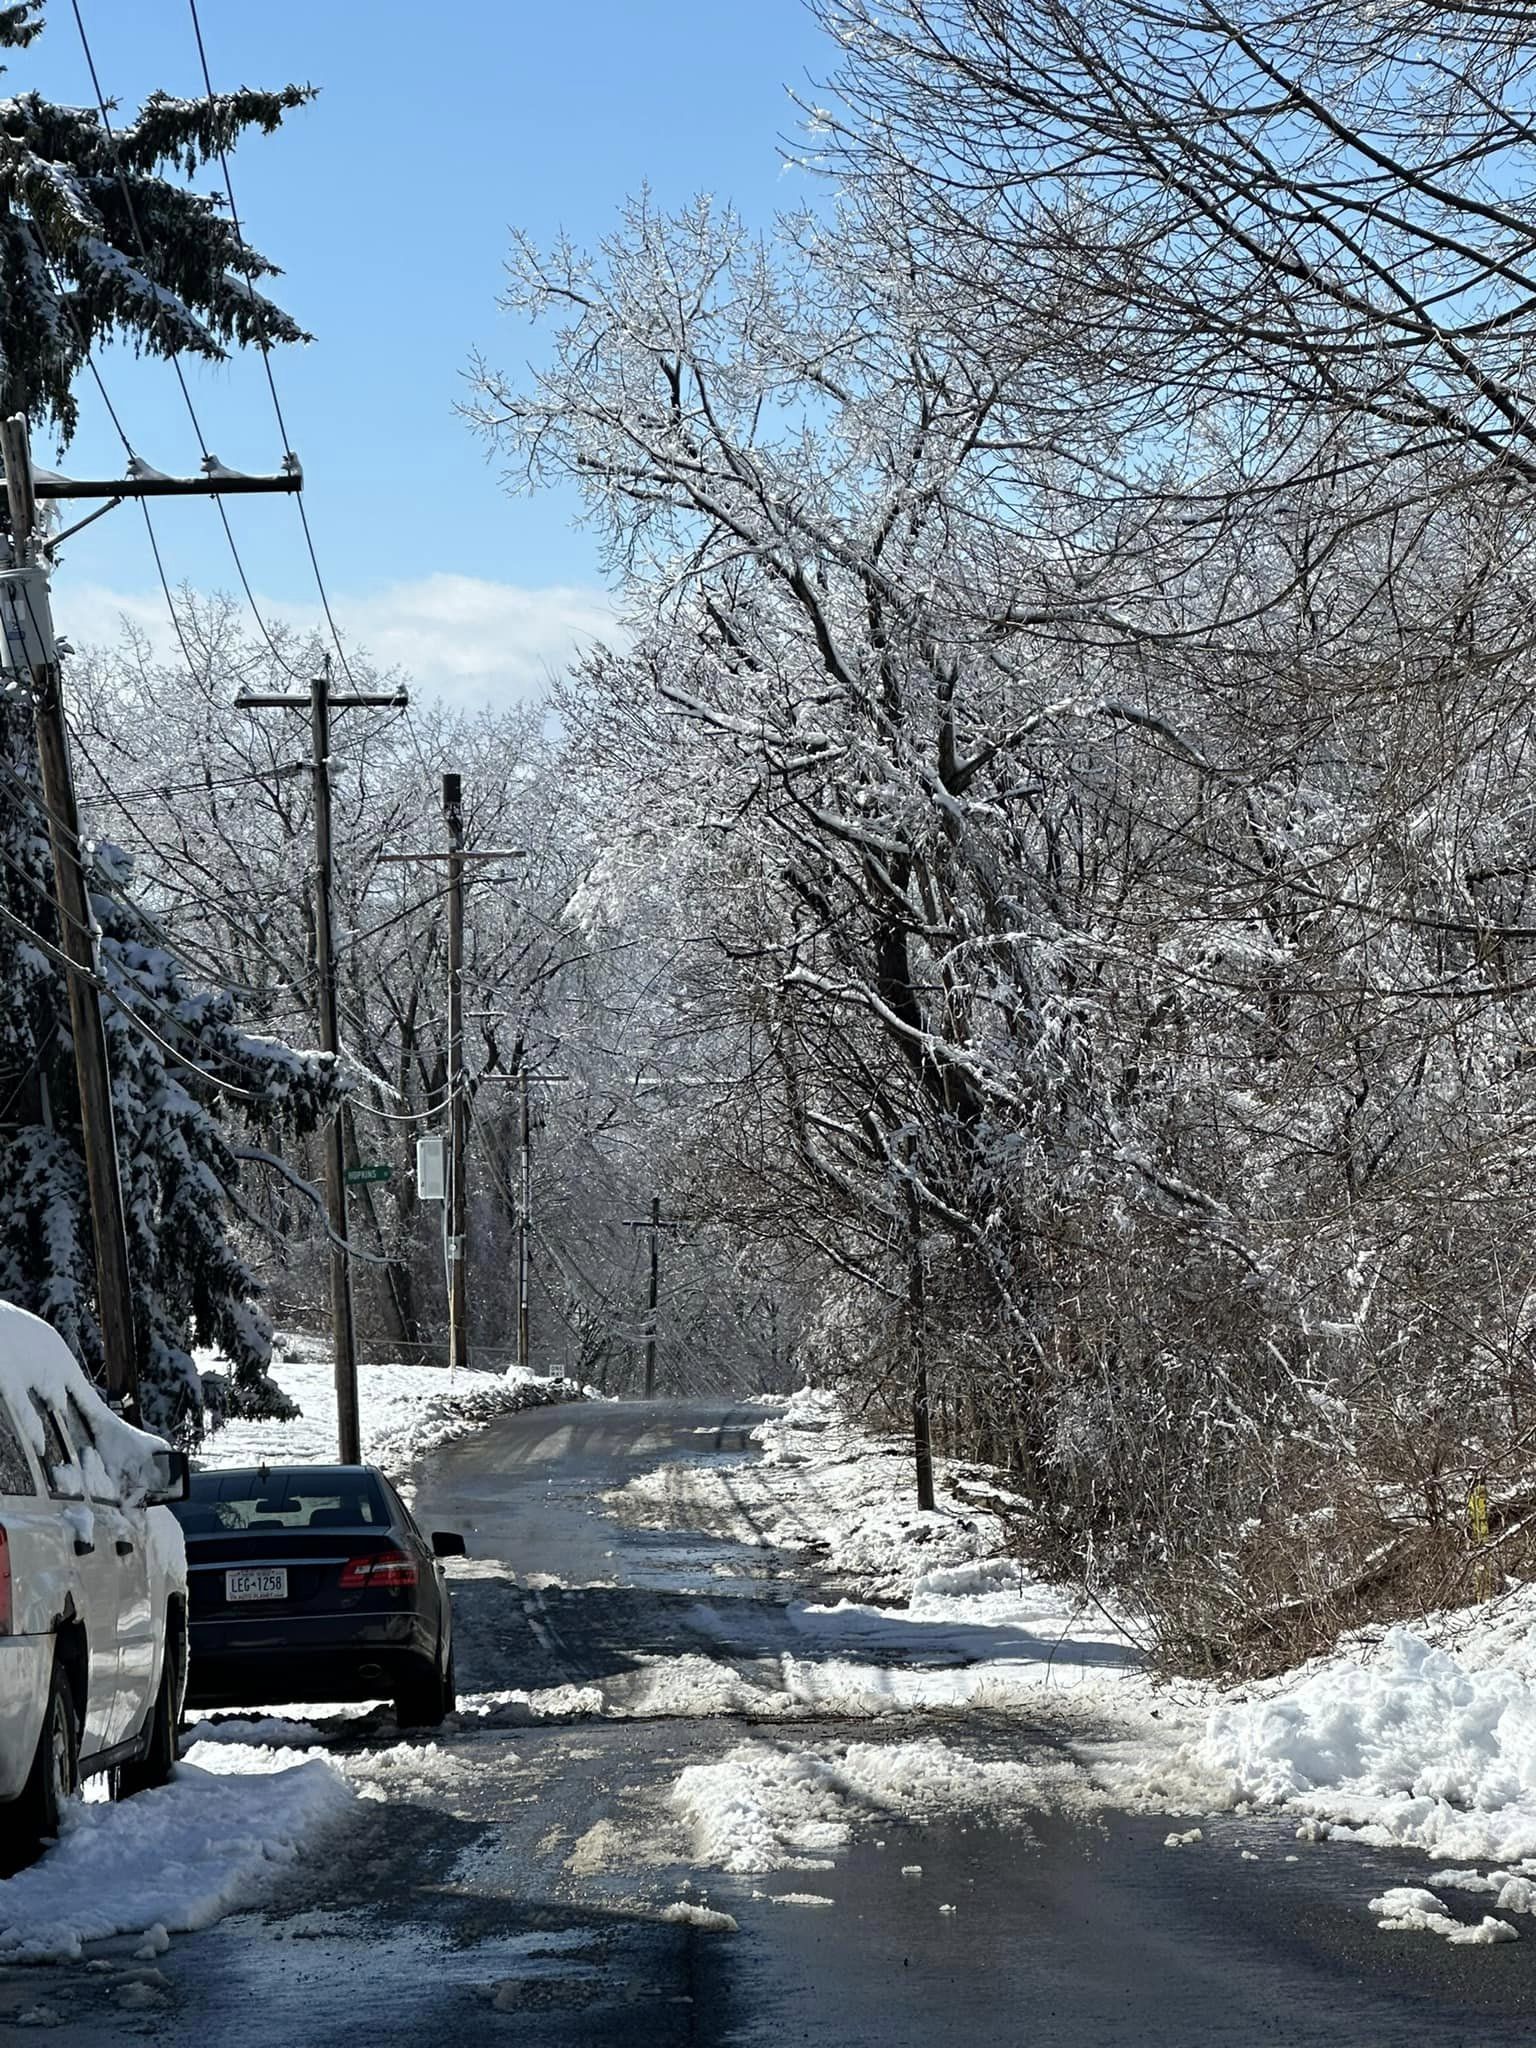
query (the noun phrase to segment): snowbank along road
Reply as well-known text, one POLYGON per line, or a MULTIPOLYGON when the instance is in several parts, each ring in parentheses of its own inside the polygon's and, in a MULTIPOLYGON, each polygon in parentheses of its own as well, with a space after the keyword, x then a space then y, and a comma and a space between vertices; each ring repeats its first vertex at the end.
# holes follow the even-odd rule
POLYGON ((841 1602, 838 1575, 857 1560, 862 1591, 915 1537, 872 1500, 849 1511, 859 1471, 752 1448, 762 1407, 592 1404, 512 1413, 434 1451, 415 1476, 422 1525, 462 1529, 473 1553, 454 1573, 463 1711, 439 1739, 403 1743, 387 1709, 218 1718, 193 1729, 178 1782, 123 1809, 95 1806, 36 1870, 0 1889, 0 2041, 50 2027, 61 2040, 341 2048, 342 2043, 738 2044, 1146 2044, 1524 2042, 1536 2000, 1536 1945, 1443 1910, 1431 1865, 1403 1848, 1299 1839, 1294 1816, 1211 1811, 1159 1732, 1179 1708, 1136 1677, 1134 1652, 1104 1619, 1062 1612, 1047 1590, 946 1561, 946 1526, 927 1531, 935 1563, 905 1608, 841 1602))

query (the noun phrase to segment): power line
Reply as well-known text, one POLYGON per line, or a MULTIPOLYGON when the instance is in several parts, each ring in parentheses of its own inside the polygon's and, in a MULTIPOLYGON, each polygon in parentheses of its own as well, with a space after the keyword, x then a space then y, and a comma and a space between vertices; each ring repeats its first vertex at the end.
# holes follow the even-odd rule
MULTIPOLYGON (((86 977, 99 993, 106 996, 137 1025, 141 1026, 166 1052, 213 1085, 238 1098, 258 1103, 266 1100, 263 1096, 221 1079, 156 1033, 133 1008, 127 996, 117 991, 98 969, 86 977)), ((58 917, 94 943, 97 936, 95 928, 82 922, 54 900, 47 886, 0 844, 0 863, 14 872, 49 903, 58 917)), ((132 985, 133 1000, 143 1004, 173 1025, 183 1028, 185 1022, 172 1007, 136 983, 132 985)), ((65 963, 70 972, 78 974, 81 970, 40 934, 12 916, 8 921, 16 925, 56 963, 65 963)))
MULTIPOLYGON (((12 929, 37 948, 52 963, 107 998, 130 1025, 156 1045, 163 1053, 216 1089, 235 1098, 262 1105, 268 1098, 218 1077, 157 1032, 99 972, 86 970, 6 906, 0 903, 0 922, 12 929)), ((174 1015, 145 992, 137 989, 136 996, 165 1015, 174 1015)))
MULTIPOLYGON (((99 117, 111 152, 115 176, 148 285, 155 290, 151 261, 135 205, 78 0, 71 0, 72 10, 95 98, 99 117)), ((218 514, 244 595, 271 657, 292 681, 300 679, 277 646, 257 604, 222 498, 215 495, 212 501, 218 514)), ((181 351, 172 343, 167 353, 206 468, 210 470, 214 462, 181 365, 181 351)), ((165 307, 156 297, 157 317, 163 321, 165 307)), ((183 639, 182 645, 189 667, 193 667, 183 639)), ((246 279, 255 303, 253 281, 246 279)))
POLYGON ((58 1033, 59 1021, 56 1016, 34 1046, 30 1057, 23 1067, 10 1093, 0 1107, 0 1124, 6 1120, 22 1091, 33 1077, 42 1073, 46 1056, 58 1033))
MULTIPOLYGON (((126 912, 173 957, 185 960, 221 992, 240 998, 266 1002, 304 990, 313 984, 314 968, 307 969, 301 979, 286 978, 263 987, 233 980, 222 962, 197 957, 202 948, 184 933, 173 934, 142 905, 116 891, 97 868, 92 875, 92 889, 126 912)), ((376 925, 350 935, 344 942, 348 948, 371 938, 441 898, 442 890, 405 906, 376 925)), ((49 825, 53 817, 40 793, 0 759, 0 775, 49 825)), ((117 797, 81 735, 75 736, 107 803, 117 797)), ((367 1104, 353 1102, 350 1106, 364 1113, 402 1122, 419 1121, 439 1111, 432 1109, 396 1116, 367 1104)), ((350 1028, 362 1038, 370 1036, 366 1020, 353 1009, 349 1000, 338 995, 339 1007, 350 1028)), ((374 1072, 362 1055, 349 1051, 348 1056, 372 1085, 393 1091, 393 1084, 374 1072)), ((59 827, 80 852, 90 852, 91 842, 59 821, 59 827)), ((286 976, 287 967, 271 949, 247 934, 286 976)), ((267 771, 231 779, 230 785, 263 781, 267 771)), ((204 784, 187 786, 195 793, 201 793, 204 784)))
MULTIPOLYGON (((402 1124, 417 1123, 440 1117, 450 1105, 455 1095, 469 1095, 473 1101, 471 1085, 465 1082, 458 1090, 446 1092, 440 1101, 416 1112, 391 1112, 365 1102, 349 1099, 349 1110, 389 1122, 402 1124)), ((378 1077, 368 1073, 367 1078, 380 1086, 388 1086, 378 1077)))
POLYGON ((118 804, 155 799, 167 800, 182 795, 202 795, 291 777, 308 770, 308 764, 303 762, 281 764, 269 770, 256 770, 237 776, 215 780, 191 782, 177 785, 150 785, 126 791, 107 785, 92 761, 91 768, 101 781, 103 794, 108 802, 118 804))
MULTIPOLYGON (((172 957, 187 957, 193 950, 185 935, 173 936, 143 906, 121 895, 95 867, 88 886, 127 914, 172 957)), ((79 854, 89 854, 92 842, 60 820, 55 821, 43 796, 6 762, 0 759, 0 779, 9 784, 46 826, 56 823, 79 854)), ((219 962, 193 963, 225 994, 265 1001, 300 990, 313 976, 312 969, 304 982, 289 980, 263 988, 232 982, 219 962)), ((350 1102, 351 1109, 391 1122, 415 1123, 440 1115, 458 1091, 452 1091, 439 1102, 418 1112, 393 1113, 364 1102, 350 1102)), ((374 926, 352 935, 348 944, 370 939, 437 900, 444 893, 440 889, 403 907, 374 926)), ((116 792, 93 758, 82 736, 76 735, 86 759, 107 801, 134 796, 135 792, 116 792)), ((28 884, 46 895, 43 885, 0 846, 0 861, 14 869, 28 884)), ((135 994, 173 1024, 182 1024, 175 1012, 140 988, 135 994)), ((271 771, 258 771, 216 783, 215 787, 246 786, 264 781, 271 771)), ((388 1090, 392 1085, 355 1054, 349 1054, 369 1083, 388 1090)), ((349 1024, 366 1035, 366 1025, 343 1003, 349 1024)), ((207 785, 197 783, 186 788, 200 795, 207 785)), ((234 1084, 217 1084, 237 1094, 234 1084)), ((193 1062, 187 1062, 197 1073, 205 1072, 193 1062)), ((71 927, 87 930, 72 918, 71 927)))
MULTIPOLYGON (((127 912, 166 952, 185 962, 221 993, 263 1002, 304 990, 312 976, 312 969, 299 979, 290 978, 287 965, 272 949, 248 932, 243 936, 265 954, 285 978, 261 987, 232 979, 223 963, 198 958, 199 943, 185 934, 174 935, 140 903, 118 892, 97 867, 92 876, 92 890, 127 912)), ((37 806, 47 820, 52 816, 39 798, 14 771, 0 764, 0 774, 37 806)), ((76 840, 89 851, 92 842, 76 840)))
MULTIPOLYGON (((111 151, 115 175, 147 281, 153 287, 150 258, 78 0, 70 1, 100 120, 111 151)), ((61 276, 37 223, 31 222, 32 234, 51 276, 61 311, 74 329, 78 347, 132 468, 142 466, 85 336, 74 314, 61 276)), ((213 497, 247 604, 270 656, 291 680, 299 679, 277 644, 257 604, 222 498, 213 497)), ((189 673, 198 672, 173 596, 147 500, 138 500, 167 611, 189 673)), ((263 328, 260 299, 248 266, 243 273, 266 378, 285 452, 289 449, 287 428, 272 368, 270 342, 263 328)), ((302 497, 295 496, 311 567, 329 630, 349 683, 354 679, 332 611, 302 497)), ((214 462, 172 337, 168 336, 170 361, 206 467, 214 462)), ((250 255, 238 218, 227 149, 218 149, 237 247, 243 257, 250 255)), ((200 21, 193 3, 192 18, 210 109, 214 96, 200 21)))
MULTIPOLYGON (((248 262, 243 274, 251 303, 254 327, 275 415, 285 453, 290 447, 288 432, 272 366, 270 344, 260 317, 258 296, 248 262)), ((302 496, 294 496, 321 605, 347 681, 355 688, 342 639, 335 624, 302 496)), ((249 257, 235 198, 227 150, 220 144, 218 151, 236 244, 243 256, 249 257)), ((215 97, 196 0, 188 0, 206 94, 211 109, 215 97)))
MULTIPOLYGON (((38 222, 34 219, 28 223, 31 234, 54 288, 56 302, 74 332, 75 340, 113 427, 123 447, 131 472, 141 461, 123 425, 82 328, 76 319, 61 275, 38 222)), ((140 498, 139 502, 152 555, 169 616, 189 672, 197 672, 173 598, 147 500, 140 498)))
MULTIPOLYGON (((146 466, 125 429, 88 341, 73 312, 61 273, 37 220, 27 223, 53 287, 60 311, 72 329, 86 367, 126 455, 130 473, 146 466)), ((149 504, 140 496, 138 504, 167 613, 189 674, 197 675, 207 668, 194 659, 171 588, 149 504)), ((276 648, 256 605, 220 498, 213 499, 222 519, 246 598, 269 652, 291 678, 294 672, 276 648)), ((178 364, 174 365, 190 410, 191 404, 178 364)), ((198 440, 207 452, 198 426, 198 440)))
MULTIPOLYGON (((308 970, 303 980, 286 980, 263 988, 232 981, 219 963, 194 959, 194 946, 185 937, 171 934, 139 904, 112 889, 96 868, 91 875, 91 893, 101 895, 131 917, 172 959, 185 960, 221 993, 237 998, 264 1001, 299 993, 313 983, 314 969, 308 970)), ((398 1122, 417 1122, 438 1114, 450 1098, 445 1096, 442 1104, 417 1112, 398 1115, 349 1098, 348 1109, 398 1122)), ((46 806, 16 773, 0 761, 0 775, 47 816, 46 806)), ((392 1084, 374 1072, 355 1051, 346 1055, 359 1068, 365 1081, 392 1091, 392 1084)), ((340 1006, 351 1028, 366 1034, 366 1023, 344 1001, 340 1006)), ((179 1022, 173 1010, 140 989, 137 994, 167 1018, 179 1022)), ((0 847, 0 862, 12 866, 36 887, 35 879, 0 847)))
MULTIPOLYGON (((9 915, 6 921, 17 926, 57 964, 63 964, 67 973, 82 977, 101 994, 106 995, 130 1021, 170 1055, 212 1085, 237 1098, 261 1104, 267 1098, 218 1077, 156 1033, 132 1007, 125 996, 113 988, 99 970, 86 970, 21 920, 9 915)), ((59 920, 86 938, 94 954, 98 934, 94 925, 72 914, 41 878, 33 874, 0 843, 0 861, 49 902, 59 920)), ((185 1021, 170 1006, 138 984, 133 982, 133 997, 177 1028, 185 1028, 185 1021)), ((46 804, 6 763, 0 763, 0 772, 37 803, 45 818, 53 816, 46 804)), ((109 890, 102 891, 112 901, 144 924, 173 957, 176 949, 152 931, 149 920, 133 905, 126 903, 109 890)), ((70 833, 77 859, 85 849, 80 834, 70 833)), ((86 880, 87 902, 91 884, 86 880)))

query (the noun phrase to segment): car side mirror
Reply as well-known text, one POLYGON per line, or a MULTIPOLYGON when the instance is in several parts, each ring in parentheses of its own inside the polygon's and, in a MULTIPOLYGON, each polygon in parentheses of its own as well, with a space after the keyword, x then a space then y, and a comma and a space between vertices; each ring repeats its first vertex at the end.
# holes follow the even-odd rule
POLYGON ((154 1452, 151 1460, 154 1476, 143 1496, 145 1505, 162 1505, 186 1500, 190 1492, 191 1461, 185 1451, 162 1447, 154 1452))
POLYGON ((430 1539, 434 1555, 439 1558, 467 1556, 466 1545, 463 1536, 455 1532, 433 1531, 430 1539))

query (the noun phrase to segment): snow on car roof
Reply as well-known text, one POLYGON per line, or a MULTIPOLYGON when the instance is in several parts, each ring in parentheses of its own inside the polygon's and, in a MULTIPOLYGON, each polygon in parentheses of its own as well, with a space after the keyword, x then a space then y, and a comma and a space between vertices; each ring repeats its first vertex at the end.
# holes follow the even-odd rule
POLYGON ((61 1336, 41 1319, 7 1301, 0 1301, 0 1388, 17 1423, 41 1460, 46 1452, 44 1425, 30 1396, 36 1394, 69 1419, 69 1402, 75 1402, 92 1430, 94 1444, 76 1446, 87 1458, 95 1451, 117 1491, 142 1493, 158 1483, 155 1456, 166 1448, 163 1439, 135 1427, 113 1412, 87 1377, 61 1336))

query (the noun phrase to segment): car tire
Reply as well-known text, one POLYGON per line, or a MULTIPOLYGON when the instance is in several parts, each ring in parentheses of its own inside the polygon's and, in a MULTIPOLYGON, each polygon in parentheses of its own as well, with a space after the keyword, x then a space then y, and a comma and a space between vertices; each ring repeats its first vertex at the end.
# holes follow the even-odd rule
POLYGON ((399 1687, 395 1700, 396 1721, 403 1728, 437 1728, 457 1706, 456 1684, 451 1649, 446 1668, 441 1670, 435 1664, 399 1687))
POLYGON ((168 1783, 177 1761, 177 1742, 186 1662, 184 1626, 174 1620, 168 1627, 161 1679, 152 1709, 147 1745, 140 1759, 121 1765, 115 1775, 117 1796, 123 1799, 168 1783))
POLYGON ((26 1785, 7 1813, 5 1863, 16 1870, 35 1859, 45 1844, 59 1835, 66 1806, 79 1790, 79 1726, 72 1692, 63 1665, 55 1661, 44 1722, 26 1785))

